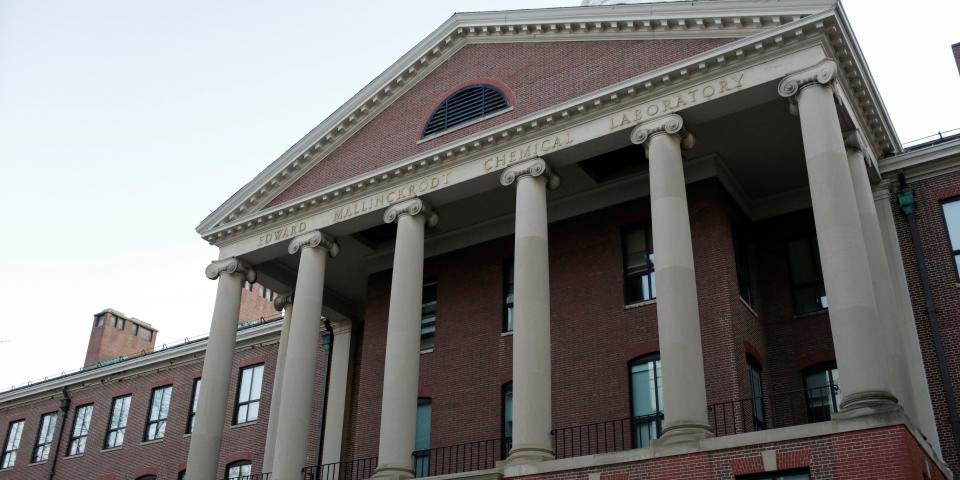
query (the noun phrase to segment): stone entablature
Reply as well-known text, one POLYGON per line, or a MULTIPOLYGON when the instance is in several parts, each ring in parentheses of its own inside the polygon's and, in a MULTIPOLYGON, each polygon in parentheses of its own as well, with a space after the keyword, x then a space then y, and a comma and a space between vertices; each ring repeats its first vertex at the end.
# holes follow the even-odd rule
MULTIPOLYGON (((670 67, 663 68, 588 96, 489 130, 443 147, 405 160, 253 215, 249 213, 265 204, 287 185, 336 148, 332 146, 302 158, 279 160, 264 173, 278 169, 276 176, 256 192, 248 192, 250 185, 236 195, 234 199, 213 215, 225 215, 219 219, 212 215, 197 229, 209 242, 222 246, 251 230, 269 232, 268 225, 285 225, 290 217, 301 218, 308 212, 324 206, 344 204, 343 199, 384 184, 392 186, 405 181, 405 175, 434 169, 435 165, 475 156, 497 144, 520 142, 545 130, 557 130, 559 126, 615 109, 619 105, 637 97, 650 99, 674 86, 694 84, 696 79, 733 70, 729 66, 753 59, 758 62, 775 56, 777 52, 787 53, 801 43, 820 43, 826 56, 836 59, 840 68, 838 96, 851 112, 858 127, 864 126, 872 150, 887 152, 897 149, 898 142, 871 79, 865 71, 859 50, 846 33, 850 30, 841 12, 828 10, 781 25, 670 67), (233 208, 233 213, 227 214, 223 208, 233 208)), ((338 128, 346 135, 348 129, 338 128)))

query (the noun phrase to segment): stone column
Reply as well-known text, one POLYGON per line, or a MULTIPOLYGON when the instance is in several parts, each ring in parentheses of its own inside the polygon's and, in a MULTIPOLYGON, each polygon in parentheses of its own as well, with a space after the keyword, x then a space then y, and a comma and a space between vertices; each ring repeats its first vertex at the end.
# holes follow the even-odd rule
POLYGON ((195 425, 190 442, 187 467, 187 478, 219 478, 218 464, 224 421, 229 394, 229 385, 233 375, 232 369, 237 327, 239 319, 241 293, 244 280, 251 282, 256 281, 256 273, 251 267, 236 258, 229 258, 210 263, 204 272, 210 280, 219 279, 216 300, 204 359, 195 425))
POLYGON ((679 115, 672 114, 638 125, 631 133, 632 143, 644 145, 649 163, 651 226, 655 256, 658 334, 662 367, 664 416, 665 424, 659 443, 696 441, 714 434, 708 420, 700 322, 689 216, 681 151, 681 146, 692 147, 693 137, 683 127, 683 120, 679 115))
POLYGON ((336 256, 340 248, 331 237, 317 230, 296 237, 289 243, 288 252, 292 255, 300 251, 300 260, 295 292, 296 300, 290 320, 290 333, 285 358, 271 478, 275 480, 299 480, 306 461, 310 425, 308 421, 315 386, 317 353, 321 340, 322 306, 326 261, 327 256, 336 256))
POLYGON ((914 413, 916 422, 935 452, 941 452, 939 437, 922 354, 899 242, 893 210, 891 205, 890 188, 888 182, 882 182, 874 194, 876 209, 885 253, 888 260, 897 312, 896 327, 906 362, 907 375, 909 380, 908 387, 913 391, 914 413))
POLYGON ((882 347, 881 324, 877 311, 866 245, 834 98, 832 83, 837 68, 835 62, 828 60, 812 68, 786 77, 779 83, 778 90, 782 96, 795 98, 800 121, 822 269, 829 306, 829 316, 843 395, 841 404, 842 416, 856 415, 896 406, 897 400, 893 394, 882 347))
POLYGON ((293 299, 293 294, 275 296, 274 307, 279 311, 287 309, 284 315, 279 343, 273 384, 265 445, 263 465, 266 470, 272 469, 276 434, 282 391, 281 387, 291 322, 293 299))
POLYGON ((418 385, 419 379, 420 325, 422 301, 424 247, 424 233, 427 225, 435 225, 438 218, 429 205, 418 197, 389 207, 384 214, 384 222, 389 223, 398 222, 389 306, 379 443, 378 465, 375 478, 408 479, 414 476, 412 454, 414 449, 418 385))
POLYGON ((328 384, 329 391, 327 397, 326 418, 323 450, 321 456, 321 464, 341 462, 341 458, 344 429, 348 400, 349 374, 351 358, 351 337, 352 323, 348 320, 333 323, 333 349, 331 355, 330 378, 328 384))
POLYGON ((513 432, 512 447, 507 462, 512 465, 532 463, 554 458, 550 433, 552 425, 551 392, 551 356, 548 227, 546 189, 559 187, 559 177, 553 174, 544 160, 537 158, 510 167, 503 171, 500 181, 505 187, 516 183, 514 274, 513 387, 513 432))

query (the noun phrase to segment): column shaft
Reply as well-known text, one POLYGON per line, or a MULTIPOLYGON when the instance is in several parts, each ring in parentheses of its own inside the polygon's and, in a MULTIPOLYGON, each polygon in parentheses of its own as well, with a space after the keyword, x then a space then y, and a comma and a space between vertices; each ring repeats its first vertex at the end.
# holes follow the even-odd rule
POLYGON ((389 306, 380 430, 378 467, 375 476, 393 478, 411 478, 414 474, 412 456, 414 448, 419 377, 420 325, 422 298, 425 219, 423 215, 402 213, 397 217, 398 227, 394 257, 389 306))
MULTIPOLYGON (((190 442, 187 467, 187 478, 219 478, 218 464, 224 421, 229 394, 229 385, 232 378, 233 355, 236 341, 236 334, 240 308, 240 299, 244 278, 243 271, 229 272, 208 269, 208 277, 213 273, 219 276, 215 305, 204 359, 195 425, 190 442)), ((211 267, 223 263, 215 262, 211 267)))
POLYGON ((693 256, 692 242, 679 135, 667 133, 654 133, 647 143, 647 154, 649 164, 651 216, 657 287, 657 319, 663 383, 663 394, 665 426, 664 431, 665 441, 670 441, 672 435, 679 439, 709 435, 699 311, 693 256))
POLYGON ((334 327, 333 349, 331 359, 330 378, 328 384, 329 391, 327 396, 326 419, 323 450, 321 458, 321 464, 341 462, 342 446, 347 408, 350 364, 351 358, 351 326, 347 321, 334 327))
POLYGON ((551 394, 551 355, 548 229, 546 197, 547 178, 524 174, 517 180, 516 195, 514 274, 513 389, 513 442, 509 462, 522 463, 554 458, 550 434, 552 423, 551 394))
POLYGON ((266 469, 272 469, 277 426, 280 407, 280 400, 282 396, 282 383, 286 353, 290 333, 291 317, 292 307, 286 307, 287 311, 284 315, 279 343, 272 391, 271 396, 271 404, 269 413, 263 464, 266 469))
POLYGON ((841 372, 842 410, 853 410, 863 406, 896 404, 886 370, 887 362, 877 346, 885 344, 878 334, 880 330, 865 242, 832 90, 829 85, 813 82, 800 87, 797 99, 802 135, 823 274, 829 306, 829 315, 838 367, 841 372))
POLYGON ((324 246, 302 247, 296 286, 296 300, 290 322, 290 331, 284 367, 271 478, 275 480, 299 480, 306 461, 310 423, 306 421, 309 417, 316 378, 317 351, 321 341, 322 305, 326 260, 329 251, 324 246))

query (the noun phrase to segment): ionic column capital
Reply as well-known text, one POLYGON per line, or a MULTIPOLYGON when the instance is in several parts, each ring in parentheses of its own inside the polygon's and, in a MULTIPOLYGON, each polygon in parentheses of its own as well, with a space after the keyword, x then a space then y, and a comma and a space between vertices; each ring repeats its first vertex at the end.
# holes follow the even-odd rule
POLYGON ((392 223, 398 220, 400 216, 405 215, 415 216, 418 215, 423 215, 426 220, 427 226, 433 227, 438 223, 439 217, 431 206, 419 197, 392 205, 385 210, 384 217, 384 223, 392 223))
POLYGON ((292 255, 296 253, 302 248, 312 248, 321 247, 327 250, 330 257, 334 257, 338 255, 340 247, 333 237, 319 230, 315 230, 310 232, 300 235, 291 240, 288 246, 288 253, 292 255))
POLYGON ((223 274, 239 274, 243 276, 245 280, 252 283, 256 281, 256 272, 251 266, 235 257, 231 257, 225 259, 214 261, 206 267, 205 272, 207 278, 214 280, 218 279, 223 274))
POLYGON ((274 308, 278 311, 281 311, 288 306, 292 306, 294 302, 294 292, 290 293, 276 296, 273 301, 274 308))
POLYGON ((835 77, 837 72, 837 64, 832 60, 826 60, 814 66, 787 76, 781 80, 778 86, 778 93, 784 97, 792 97, 798 93, 803 87, 814 84, 829 85, 835 77))
POLYGON ((560 177, 554 173, 548 164, 541 158, 536 158, 531 160, 513 165, 505 169, 502 173, 500 179, 500 183, 504 186, 510 186, 519 178, 525 176, 537 177, 542 176, 546 178, 548 188, 553 189, 559 187, 560 181, 560 177))
POLYGON ((680 136, 682 148, 687 149, 694 147, 695 138, 684 126, 684 122, 681 116, 674 114, 669 114, 643 123, 635 127, 632 131, 630 137, 632 143, 640 145, 648 146, 648 140, 659 134, 675 134, 680 136))

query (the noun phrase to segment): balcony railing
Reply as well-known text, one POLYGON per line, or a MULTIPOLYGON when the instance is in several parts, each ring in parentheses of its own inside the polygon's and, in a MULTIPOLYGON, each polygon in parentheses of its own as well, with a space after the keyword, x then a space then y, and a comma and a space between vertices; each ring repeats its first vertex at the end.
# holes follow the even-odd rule
POLYGON ((423 477, 459 473, 494 468, 497 461, 504 458, 509 450, 510 439, 497 438, 429 449, 414 452, 413 455, 416 477, 423 477))
POLYGON ((599 422, 556 429, 551 432, 553 439, 553 448, 557 459, 613 452, 648 446, 650 441, 658 437, 662 429, 662 413, 649 415, 599 422))
POLYGON ((373 476, 377 466, 378 456, 349 461, 332 463, 315 466, 311 466, 303 468, 303 480, 365 480, 373 476))
POLYGON ((708 406, 708 416, 717 436, 729 435, 792 426, 829 420, 839 406, 839 389, 835 386, 824 386, 777 394, 746 398, 712 404, 708 406))

